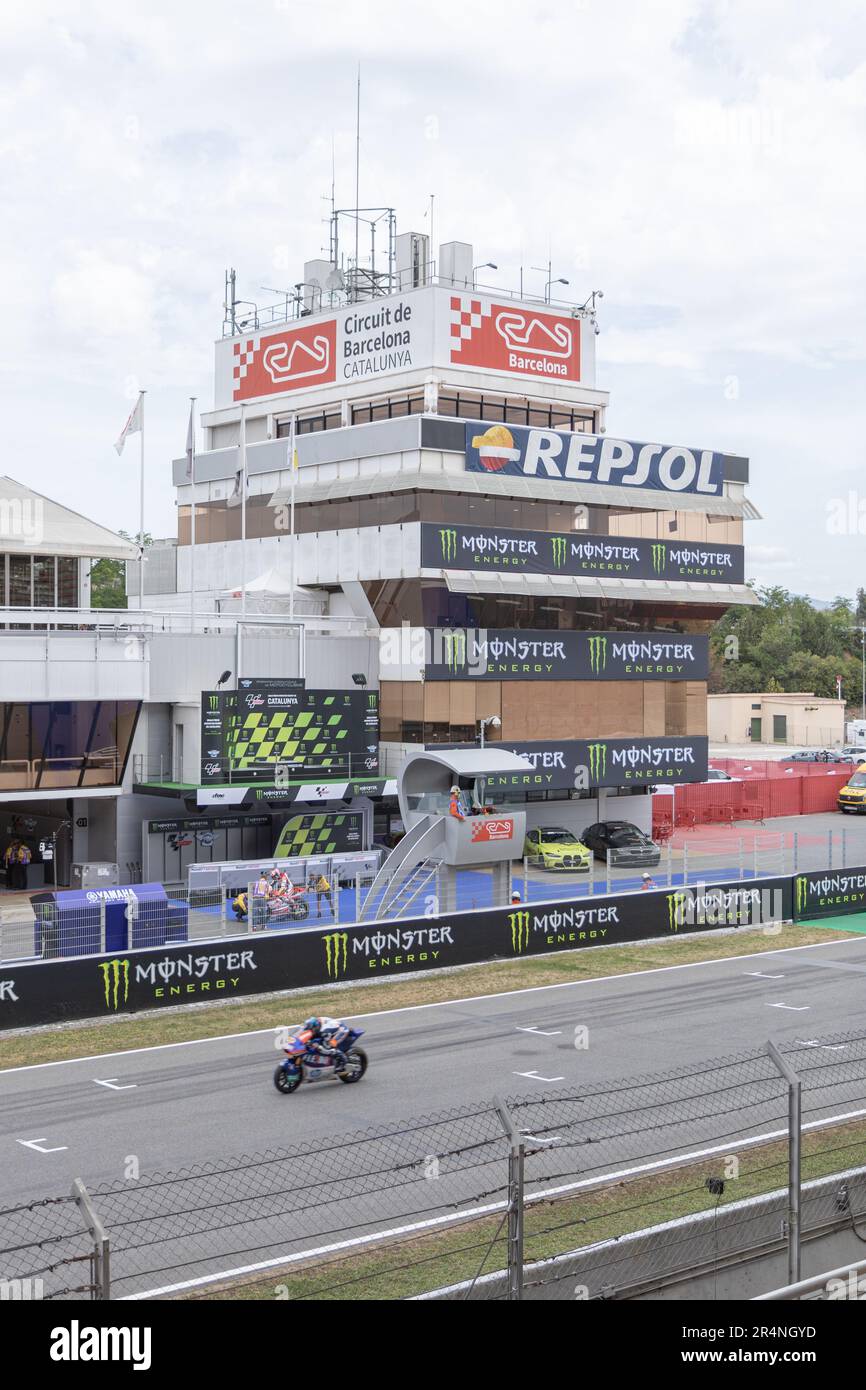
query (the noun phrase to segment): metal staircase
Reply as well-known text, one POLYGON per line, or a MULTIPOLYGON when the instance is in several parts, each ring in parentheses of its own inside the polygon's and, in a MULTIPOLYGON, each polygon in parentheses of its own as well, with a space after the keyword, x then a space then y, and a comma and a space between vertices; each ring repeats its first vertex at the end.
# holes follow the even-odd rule
POLYGON ((440 861, 435 852, 444 846, 444 818, 440 816, 425 816, 416 823, 386 859, 375 878, 365 899, 361 913, 361 921, 378 920, 389 915, 401 915, 435 876, 440 861), (398 909, 396 914, 391 911, 396 904, 398 909))

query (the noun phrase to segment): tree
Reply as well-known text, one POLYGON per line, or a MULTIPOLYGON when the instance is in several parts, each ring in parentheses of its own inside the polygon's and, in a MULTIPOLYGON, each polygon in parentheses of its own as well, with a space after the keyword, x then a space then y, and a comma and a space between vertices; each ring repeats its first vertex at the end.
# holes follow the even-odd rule
POLYGON ((736 692, 803 691, 830 698, 837 696, 836 678, 841 675, 843 698, 852 702, 860 698, 860 643, 856 627, 857 611, 850 600, 838 596, 827 610, 816 610, 806 598, 795 596, 779 586, 756 589, 760 602, 756 606, 729 608, 711 632, 712 664, 710 690, 714 692, 736 692))
MULTIPOLYGON (((91 588, 91 607, 99 609, 127 608, 126 579, 126 564, 123 560, 100 559, 93 566, 90 572, 91 588)), ((125 539, 132 541, 139 546, 142 542, 142 532, 132 536, 124 530, 119 530, 118 534, 125 539)), ((143 543, 145 548, 154 543, 151 533, 143 532, 143 543)))

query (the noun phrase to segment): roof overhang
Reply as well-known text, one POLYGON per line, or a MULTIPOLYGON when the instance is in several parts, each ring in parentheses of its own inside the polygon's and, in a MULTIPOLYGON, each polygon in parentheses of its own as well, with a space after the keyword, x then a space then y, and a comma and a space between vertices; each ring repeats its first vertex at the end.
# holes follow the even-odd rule
POLYGON ((754 591, 746 585, 633 580, 612 578, 480 574, 452 571, 421 570, 421 578, 443 578, 449 591, 462 594, 618 600, 624 601, 659 602, 667 604, 757 605, 760 601, 754 591))
MULTIPOLYGON (((691 494, 673 494, 647 489, 567 482, 447 471, 435 465, 421 452, 417 466, 349 477, 343 476, 308 483, 303 481, 303 469, 294 489, 294 500, 297 505, 418 489, 490 497, 506 497, 528 501, 536 500, 656 511, 693 511, 710 516, 739 517, 745 520, 760 519, 760 514, 748 498, 735 496, 708 497, 691 494)), ((290 506, 293 488, 286 483, 271 495, 270 506, 290 506)))

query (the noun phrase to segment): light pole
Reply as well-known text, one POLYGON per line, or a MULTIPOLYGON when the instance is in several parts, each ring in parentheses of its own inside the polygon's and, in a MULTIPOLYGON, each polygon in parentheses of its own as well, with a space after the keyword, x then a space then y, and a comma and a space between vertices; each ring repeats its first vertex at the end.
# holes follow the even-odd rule
POLYGON ((487 262, 473 267, 472 273, 473 289, 476 287, 476 276, 477 270, 487 268, 498 270, 498 265, 491 262, 487 262))
POLYGON ((550 304, 550 289, 553 284, 569 285, 569 280, 564 278, 556 278, 552 277, 552 263, 550 261, 546 267, 533 267, 533 269, 547 274, 548 278, 545 287, 545 303, 550 304))

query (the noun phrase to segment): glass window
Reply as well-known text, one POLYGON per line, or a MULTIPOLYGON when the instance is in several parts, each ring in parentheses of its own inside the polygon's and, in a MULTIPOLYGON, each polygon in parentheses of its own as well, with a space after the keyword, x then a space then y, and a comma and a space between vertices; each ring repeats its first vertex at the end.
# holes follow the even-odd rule
POLYGON ((70 608, 77 608, 79 600, 78 587, 78 559, 73 557, 60 557, 57 562, 58 569, 57 586, 57 603, 59 607, 70 608))
POLYGON ((55 558, 51 556, 34 556, 33 563, 34 607, 53 607, 55 603, 55 558))
POLYGON ((31 557, 26 555, 9 555, 9 607, 28 607, 32 606, 31 585, 31 557))

